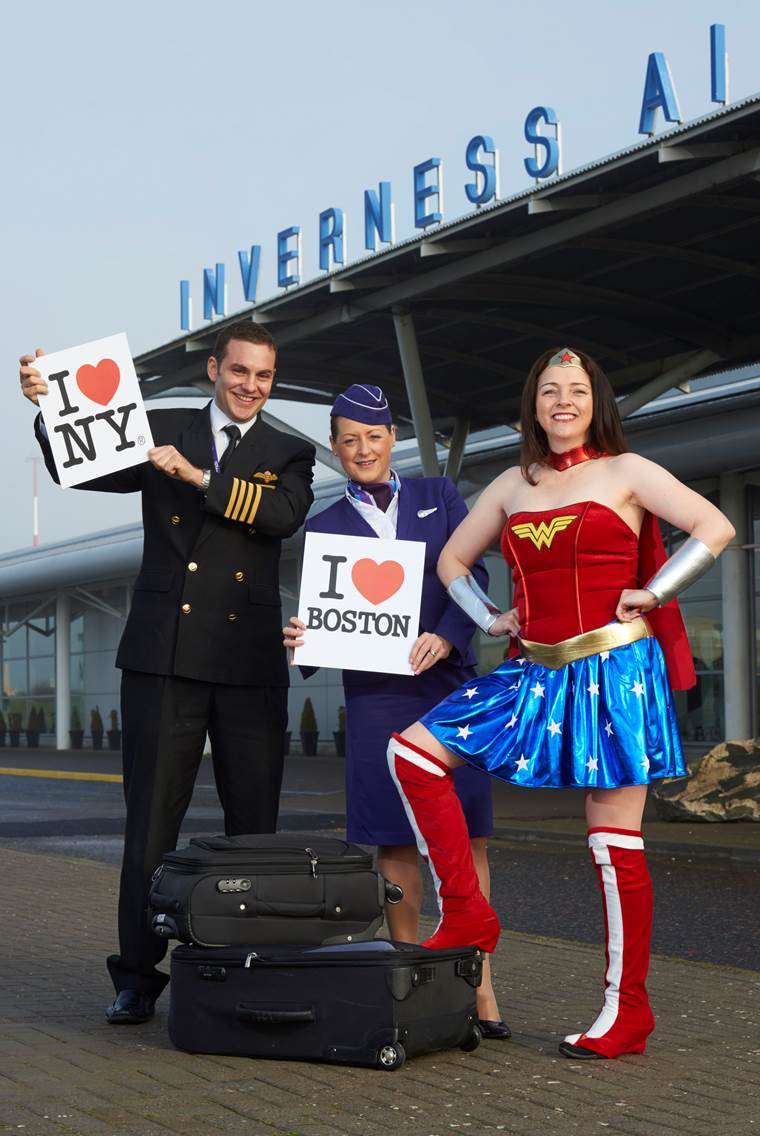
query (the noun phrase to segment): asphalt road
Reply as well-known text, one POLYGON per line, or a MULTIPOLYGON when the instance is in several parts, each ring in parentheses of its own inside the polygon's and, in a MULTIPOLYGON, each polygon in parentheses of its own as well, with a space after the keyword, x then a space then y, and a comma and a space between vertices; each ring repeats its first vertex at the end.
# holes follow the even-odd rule
MULTIPOLYGON (((649 858, 656 898, 654 949, 661 954, 760 971, 760 864, 653 855, 649 858)), ((601 918, 596 876, 585 851, 496 841, 491 848, 493 901, 507 930, 593 943, 601 941, 601 918)), ((0 776, 0 846, 95 859, 115 864, 120 861, 123 806, 121 785, 113 783, 9 776, 0 776)), ((334 806, 334 799, 315 782, 304 791, 286 784, 282 800, 281 829, 289 831, 334 831, 340 835, 342 815, 325 810, 334 806)), ((214 786, 206 780, 198 785, 183 831, 184 836, 223 830, 214 786)), ((427 895, 426 909, 433 913, 432 894, 427 895)))

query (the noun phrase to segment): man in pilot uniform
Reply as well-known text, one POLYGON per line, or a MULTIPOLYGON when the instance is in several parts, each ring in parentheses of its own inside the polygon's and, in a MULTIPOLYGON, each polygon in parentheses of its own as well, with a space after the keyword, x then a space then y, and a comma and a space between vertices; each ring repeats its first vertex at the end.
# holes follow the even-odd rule
MULTIPOLYGON (((281 640, 279 569, 281 540, 299 530, 311 505, 314 446, 265 424, 260 415, 275 377, 276 347, 267 329, 247 320, 221 330, 207 368, 216 396, 204 409, 160 409, 148 411, 155 445, 146 463, 87 482, 78 488, 142 494, 144 556, 115 664, 122 669, 122 704, 124 787, 127 809, 119 905, 120 954, 108 957, 108 967, 118 995, 105 1013, 112 1025, 146 1021, 169 978, 155 969, 166 952, 166 942, 153 935, 148 926, 147 899, 151 877, 164 852, 174 849, 191 796, 207 733, 211 740, 215 776, 229 835, 276 830, 287 713, 288 670, 281 640)), ((48 387, 34 366, 35 355, 21 357, 22 392, 34 402, 48 387)), ((39 415, 34 426, 50 473, 58 480, 44 426, 39 415)))

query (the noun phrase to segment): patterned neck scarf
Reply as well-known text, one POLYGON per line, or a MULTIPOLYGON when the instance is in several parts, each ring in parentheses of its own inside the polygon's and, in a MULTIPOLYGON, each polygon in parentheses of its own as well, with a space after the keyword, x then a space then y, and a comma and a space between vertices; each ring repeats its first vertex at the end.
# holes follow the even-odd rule
POLYGON ((374 504, 384 512, 386 512, 395 494, 399 493, 400 485, 399 479, 395 471, 391 470, 390 480, 377 483, 363 485, 349 479, 346 489, 347 494, 353 498, 368 504, 374 504))

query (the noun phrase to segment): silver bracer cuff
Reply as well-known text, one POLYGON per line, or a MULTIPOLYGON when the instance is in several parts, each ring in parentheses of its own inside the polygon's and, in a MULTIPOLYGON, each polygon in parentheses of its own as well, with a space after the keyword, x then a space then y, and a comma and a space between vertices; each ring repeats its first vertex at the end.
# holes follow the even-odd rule
POLYGON ((660 606, 666 603, 686 589, 703 575, 714 563, 716 558, 702 541, 691 536, 660 568, 644 587, 654 594, 660 606))
POLYGON ((449 595, 454 601, 473 621, 480 629, 487 633, 498 617, 502 612, 493 602, 478 584, 473 575, 461 575, 452 580, 447 589, 449 595))

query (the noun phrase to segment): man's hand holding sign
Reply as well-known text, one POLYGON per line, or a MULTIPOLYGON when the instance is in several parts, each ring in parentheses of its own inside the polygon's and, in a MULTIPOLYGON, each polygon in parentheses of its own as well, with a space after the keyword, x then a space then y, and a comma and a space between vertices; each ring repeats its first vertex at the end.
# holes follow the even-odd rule
POLYGON ((299 664, 410 675, 420 670, 422 646, 431 665, 439 654, 444 658, 452 647, 438 636, 418 636, 425 545, 421 542, 308 533, 305 540, 299 615, 284 632, 286 645, 298 649, 299 664))

